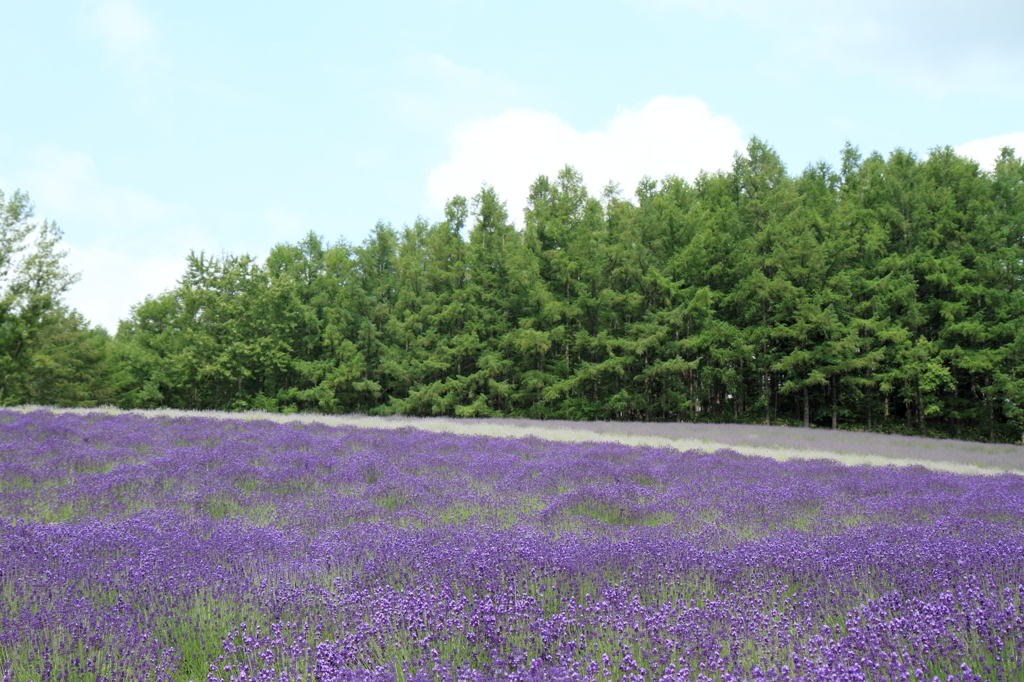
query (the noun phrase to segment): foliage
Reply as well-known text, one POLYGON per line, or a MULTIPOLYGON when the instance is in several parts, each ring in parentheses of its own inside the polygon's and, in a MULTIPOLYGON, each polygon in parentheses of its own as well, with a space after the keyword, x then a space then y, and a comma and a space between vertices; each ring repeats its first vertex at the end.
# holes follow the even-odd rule
POLYGON ((64 307, 61 302, 62 296, 78 278, 61 263, 66 253, 58 250, 62 232, 53 222, 33 222, 33 206, 25 193, 16 192, 8 198, 0 190, 0 405, 31 403, 89 406, 111 401, 113 382, 108 361, 108 337, 103 330, 90 328, 81 315, 64 307))
POLYGON ((35 250, 11 270, 0 311, 0 401, 212 409, 609 420, 738 422, 814 426, 1018 442, 1024 432, 1024 161, 1006 148, 990 173, 943 147, 921 159, 903 150, 866 156, 847 144, 838 169, 821 162, 791 176, 772 147, 754 137, 727 172, 641 181, 631 202, 612 185, 593 198, 571 166, 532 183, 523 225, 517 227, 493 187, 449 201, 442 223, 420 220, 400 230, 381 222, 361 246, 328 242, 313 232, 297 244, 277 244, 263 263, 249 256, 192 254, 176 288, 138 304, 113 339, 103 340, 58 304, 73 279, 60 265, 54 225, 29 223, 28 199, 19 193, 4 205, 3 264, 24 251, 29 231, 37 234, 35 250), (50 379, 59 353, 69 353, 62 380, 50 379), (31 359, 42 340, 65 345, 31 359))
POLYGON ((887 158, 846 146, 838 170, 820 162, 791 177, 772 147, 755 137, 728 173, 642 181, 632 203, 610 186, 599 200, 589 195, 578 172, 570 167, 531 185, 523 229, 515 229, 499 196, 487 185, 471 200, 455 196, 442 223, 420 221, 400 231, 379 223, 363 245, 327 244, 313 232, 298 245, 279 244, 262 265, 245 256, 213 259, 193 254, 179 288, 137 306, 115 341, 127 382, 118 404, 199 409, 261 409, 394 414, 667 421, 723 421, 813 425, 1016 441, 1024 428, 1024 165, 1008 148, 990 174, 945 147, 921 159, 899 149, 887 158))

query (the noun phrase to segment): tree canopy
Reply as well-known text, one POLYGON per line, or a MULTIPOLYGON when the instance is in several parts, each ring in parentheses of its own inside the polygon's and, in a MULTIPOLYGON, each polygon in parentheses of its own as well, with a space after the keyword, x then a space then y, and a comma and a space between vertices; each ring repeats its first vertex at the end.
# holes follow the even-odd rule
MULTIPOLYGON (((826 426, 1020 442, 1024 425, 1024 162, 1005 148, 991 172, 943 147, 921 158, 903 150, 864 157, 848 144, 837 169, 821 162, 791 176, 772 147, 754 137, 727 172, 641 181, 631 201, 612 187, 592 197, 577 170, 567 166, 553 178, 541 176, 530 187, 524 225, 516 229, 495 189, 485 185, 475 197, 450 199, 442 222, 418 221, 400 230, 378 223, 360 246, 329 242, 313 231, 297 244, 278 244, 263 263, 249 256, 192 254, 177 287, 136 305, 113 339, 102 339, 66 310, 51 327, 21 323, 63 310, 54 302, 74 278, 59 269, 53 225, 36 224, 38 261, 26 258, 5 290, 0 317, 4 368, 15 365, 32 332, 51 349, 70 342, 98 378, 92 397, 59 398, 66 402, 104 400, 124 406, 612 420, 717 421, 826 426), (52 270, 47 291, 32 289, 32 267, 52 270)), ((16 193, 5 209, 4 255, 27 237, 24 196, 16 193)), ((17 400, 46 400, 44 393, 30 393, 28 377, 16 389, 17 400)))
POLYGON ((113 400, 112 386, 106 361, 109 338, 102 329, 91 328, 81 315, 63 305, 62 296, 78 279, 78 275, 69 272, 63 262, 66 253, 58 249, 62 233, 52 221, 33 221, 34 208, 25 192, 15 192, 8 198, 0 189, 0 405, 35 403, 69 406, 91 406, 113 400))

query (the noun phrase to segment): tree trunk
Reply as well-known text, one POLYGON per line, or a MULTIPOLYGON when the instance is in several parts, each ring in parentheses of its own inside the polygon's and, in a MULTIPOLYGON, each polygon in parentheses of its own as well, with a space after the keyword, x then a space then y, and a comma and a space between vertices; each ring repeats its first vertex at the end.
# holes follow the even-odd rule
MULTIPOLYGON (((989 443, 995 443, 994 420, 994 400, 991 394, 985 396, 988 407, 989 443)), ((986 387, 990 387, 992 383, 991 377, 987 378, 985 383, 986 387)))
POLYGON ((989 430, 989 443, 995 443, 994 418, 994 402, 989 396, 989 408, 988 412, 989 430))
POLYGON ((957 381, 954 385, 954 404, 956 412, 956 416, 954 417, 955 431, 955 438, 959 440, 961 437, 961 423, 959 415, 960 404, 959 401, 959 384, 957 381))
POLYGON ((777 382, 774 381, 774 377, 770 374, 771 381, 772 401, 773 405, 772 409, 773 415, 776 421, 778 420, 778 387, 777 382))
POLYGON ((865 391, 864 395, 865 401, 867 430, 870 431, 872 430, 872 406, 870 386, 865 391))
POLYGON ((687 379, 689 400, 694 417, 694 421, 698 412, 698 406, 694 396, 695 392, 693 374, 693 370, 687 370, 687 379))
POLYGON ((831 426, 832 430, 837 430, 838 408, 838 382, 834 376, 832 379, 832 422, 831 426))
MULTIPOLYGON (((649 383, 649 376, 645 371, 644 376, 644 389, 645 397, 644 420, 646 422, 650 422, 651 399, 649 383)), ((644 366, 645 370, 649 366, 647 350, 644 353, 644 366)))
POLYGON ((925 433, 925 424, 924 411, 923 398, 919 382, 916 389, 919 435, 924 437, 925 433))
POLYGON ((809 428, 809 397, 808 390, 806 386, 804 386, 803 391, 803 424, 804 428, 809 428))

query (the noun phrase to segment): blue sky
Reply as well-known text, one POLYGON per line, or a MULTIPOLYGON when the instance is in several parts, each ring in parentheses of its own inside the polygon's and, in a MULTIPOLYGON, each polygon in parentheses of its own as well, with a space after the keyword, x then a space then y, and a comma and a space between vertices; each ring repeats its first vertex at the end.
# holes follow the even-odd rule
POLYGON ((113 331, 135 303, 175 285, 190 249, 264 256, 275 243, 296 241, 309 231, 358 245, 379 219, 400 227, 421 216, 437 221, 448 196, 477 192, 483 181, 495 185, 518 224, 529 181, 570 162, 582 171, 593 195, 614 180, 628 197, 644 173, 656 178, 727 167, 752 134, 770 142, 794 173, 821 159, 834 162, 847 139, 866 152, 906 148, 924 156, 932 147, 951 145, 987 164, 1005 143, 1024 151, 1024 3, 1017 1, 921 1, 593 0, 589 2, 486 2, 481 0, 263 3, 132 0, 57 0, 34 3, 0 0, 5 26, 0 45, 0 190, 26 190, 36 204, 36 217, 55 220, 64 231, 69 265, 83 276, 66 300, 93 321, 113 331))

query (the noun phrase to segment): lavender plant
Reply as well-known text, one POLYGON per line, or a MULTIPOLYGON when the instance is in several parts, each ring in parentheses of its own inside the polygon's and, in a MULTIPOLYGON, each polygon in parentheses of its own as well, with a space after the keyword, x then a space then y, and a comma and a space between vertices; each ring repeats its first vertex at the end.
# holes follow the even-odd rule
POLYGON ((530 438, 469 437, 429 432, 211 419, 0 411, 0 666, 5 680, 297 681, 382 680, 1024 680, 1024 475, 968 476, 913 467, 847 467, 825 460, 779 462, 722 450, 713 453, 595 443, 553 443, 530 438))

